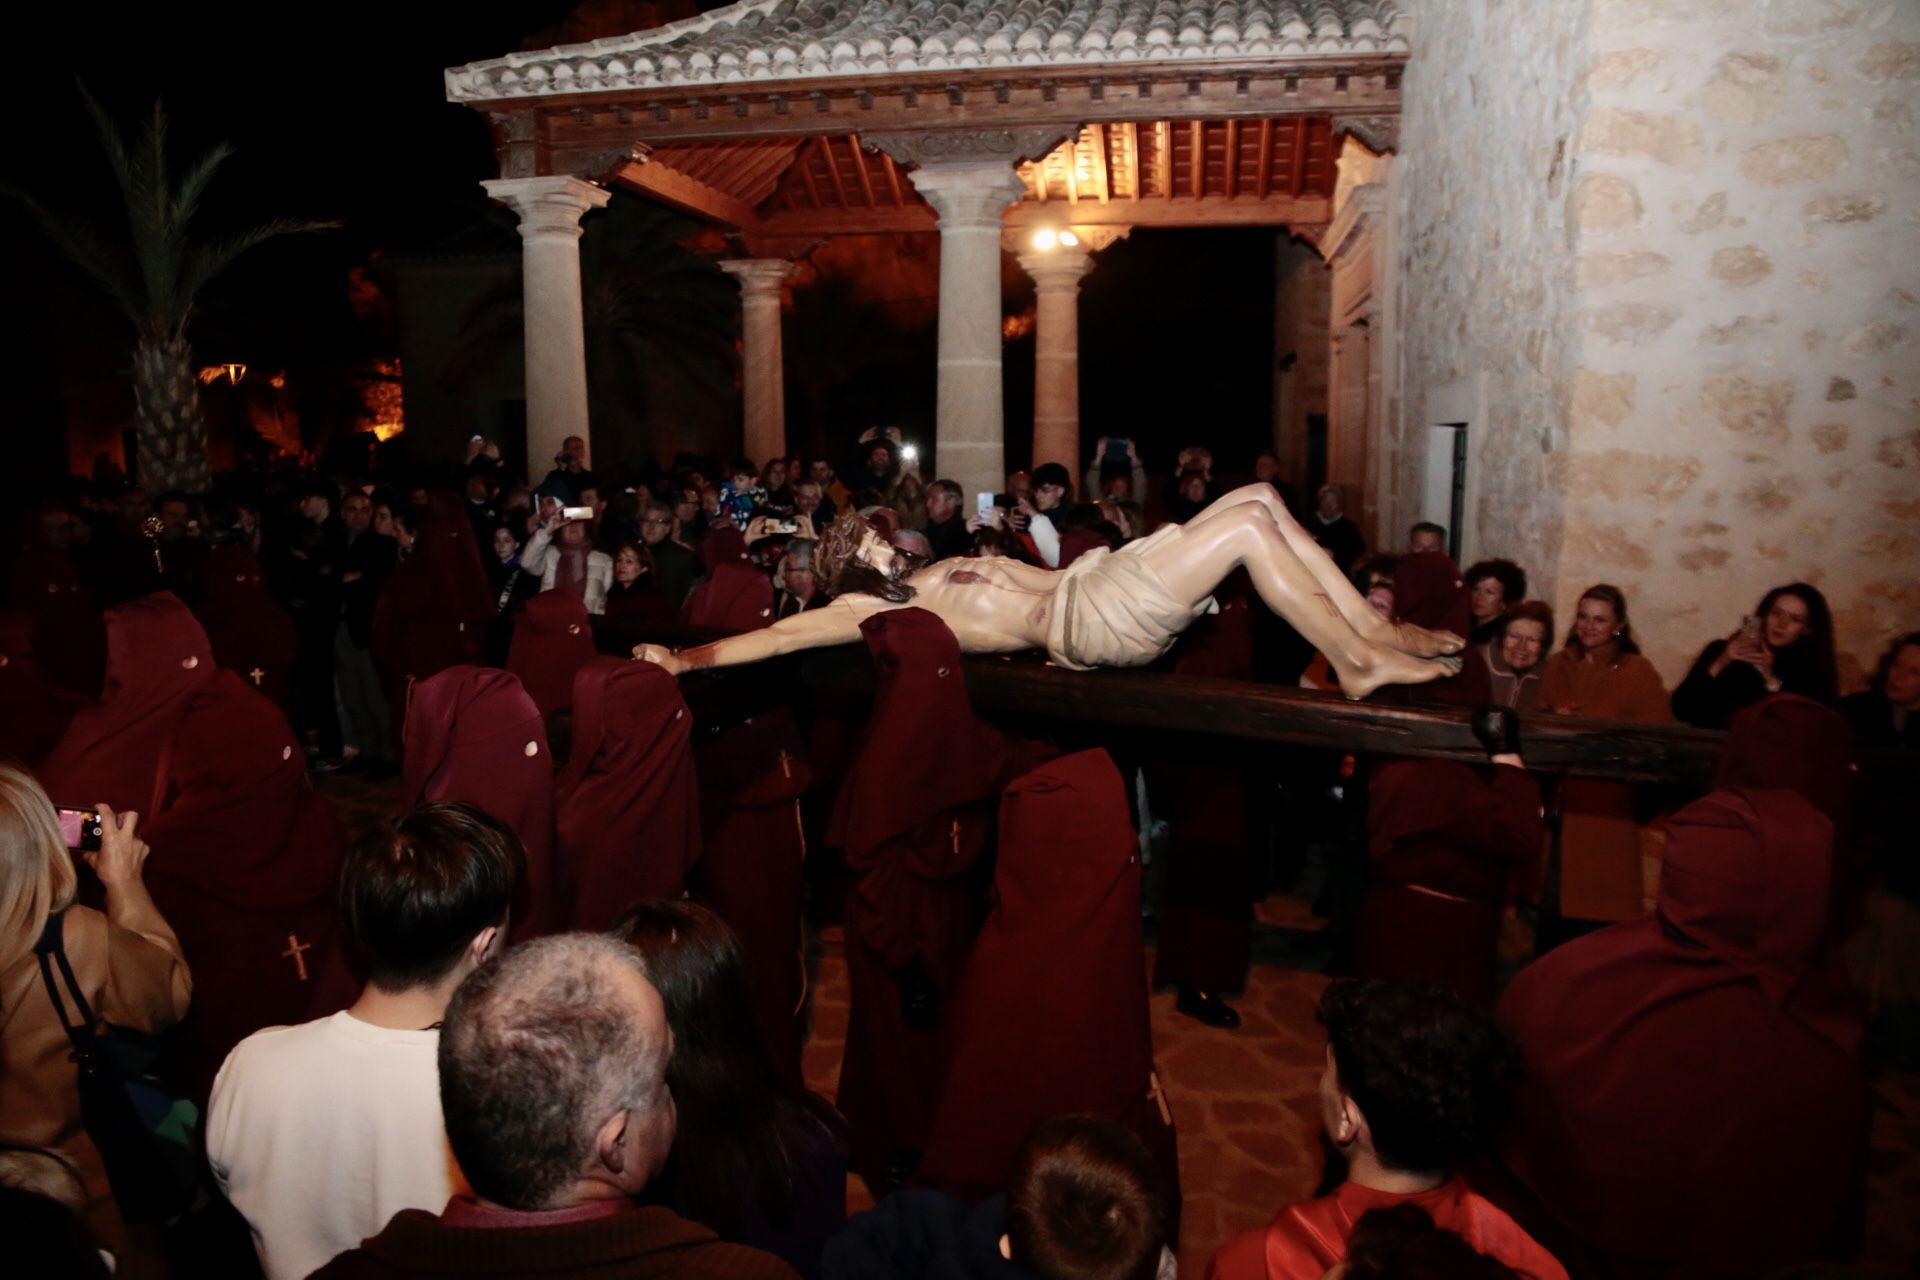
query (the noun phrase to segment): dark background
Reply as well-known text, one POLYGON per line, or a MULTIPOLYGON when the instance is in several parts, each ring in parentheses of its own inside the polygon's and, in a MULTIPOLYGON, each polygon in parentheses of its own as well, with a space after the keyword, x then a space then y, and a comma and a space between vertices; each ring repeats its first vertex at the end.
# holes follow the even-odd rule
MULTIPOLYGON (((117 212, 118 196, 75 87, 77 77, 129 132, 164 98, 176 155, 191 155, 222 139, 238 147, 204 205, 204 225, 216 229, 278 215, 340 219, 343 230, 259 248, 209 289, 192 333, 203 359, 234 351, 279 366, 323 367, 364 358, 388 336, 348 306, 349 271, 458 239, 488 216, 479 181, 496 173, 489 134, 480 114, 445 102, 441 71, 552 34, 575 7, 571 0, 522 0, 505 6, 345 2, 297 7, 209 3, 48 8, 14 20, 7 76, 0 83, 9 140, 0 154, 0 181, 20 186, 51 207, 104 223, 117 212)), ((1086 450, 1100 434, 1132 434, 1157 473, 1184 443, 1208 443, 1224 468, 1242 470, 1270 436, 1273 234, 1267 231, 1140 231, 1104 252, 1083 286, 1082 415, 1086 450)), ((0 451, 30 475, 66 467, 65 424, 120 424, 132 410, 125 372, 131 335, 116 311, 9 206, 0 204, 0 451)), ((812 334, 813 361, 792 375, 808 386, 788 398, 794 448, 835 449, 872 420, 896 421, 927 437, 933 402, 932 333, 917 330, 877 351, 840 352, 812 334)), ((1024 460, 1031 432, 1032 337, 1007 343, 1008 458, 1024 460)), ((797 318, 836 333, 837 295, 820 280, 799 293, 788 321, 791 364, 797 318)), ((1031 291, 1016 279, 1006 292, 1010 315, 1031 304, 1031 291)), ((306 379, 325 396, 326 378, 306 379)))

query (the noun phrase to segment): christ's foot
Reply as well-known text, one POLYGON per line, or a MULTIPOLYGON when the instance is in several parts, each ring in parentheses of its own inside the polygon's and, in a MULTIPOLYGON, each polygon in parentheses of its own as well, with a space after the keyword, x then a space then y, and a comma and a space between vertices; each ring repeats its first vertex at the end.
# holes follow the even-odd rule
POLYGON ((1358 663, 1341 660, 1333 663, 1343 694, 1350 700, 1362 699, 1380 687, 1390 684, 1420 684, 1446 678, 1459 672, 1462 664, 1457 656, 1418 658, 1399 650, 1370 645, 1367 656, 1358 663))
POLYGON ((1369 638, 1418 658, 1435 658, 1462 653, 1467 643, 1460 637, 1448 631, 1431 630, 1406 622, 1392 622, 1387 635, 1369 638))

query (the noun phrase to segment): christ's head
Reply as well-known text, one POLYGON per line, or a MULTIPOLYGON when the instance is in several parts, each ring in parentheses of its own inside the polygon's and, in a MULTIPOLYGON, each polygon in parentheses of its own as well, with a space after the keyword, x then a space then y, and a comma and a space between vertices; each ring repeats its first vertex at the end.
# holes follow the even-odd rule
POLYGON ((912 571, 910 558, 891 545, 867 519, 850 510, 837 517, 824 533, 814 554, 814 573, 821 586, 832 596, 862 593, 876 596, 894 603, 905 603, 913 598, 915 591, 904 579, 912 571))

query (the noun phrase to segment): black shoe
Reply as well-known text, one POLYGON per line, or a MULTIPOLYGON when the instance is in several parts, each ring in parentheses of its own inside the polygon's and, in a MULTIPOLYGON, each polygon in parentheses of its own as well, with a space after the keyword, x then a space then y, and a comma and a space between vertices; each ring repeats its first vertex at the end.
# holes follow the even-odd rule
POLYGON ((315 758, 308 763, 310 772, 318 774, 331 774, 341 771, 345 766, 347 762, 337 756, 329 757, 324 756, 315 758))
POLYGON ((1242 1023, 1238 1013, 1219 996, 1187 987, 1180 987, 1176 1004, 1177 1011, 1210 1026, 1223 1029, 1237 1029, 1242 1023))

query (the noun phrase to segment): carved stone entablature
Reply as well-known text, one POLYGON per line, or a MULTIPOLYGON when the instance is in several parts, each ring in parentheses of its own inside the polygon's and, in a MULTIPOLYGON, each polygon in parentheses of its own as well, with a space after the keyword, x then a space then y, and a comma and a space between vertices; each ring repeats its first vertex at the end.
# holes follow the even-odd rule
POLYGON ((1076 125, 1064 124, 1029 128, 889 133, 862 135, 865 144, 883 150, 899 164, 917 166, 1002 161, 1010 165, 1041 158, 1078 132, 1076 125))
POLYGON ((1332 119, 1332 133, 1337 140, 1342 134, 1351 134, 1378 155, 1397 150, 1400 117, 1396 115, 1335 115, 1332 119))
POLYGON ((568 173, 594 181, 608 181, 629 163, 645 162, 650 148, 642 143, 635 143, 625 147, 609 148, 594 152, 570 154, 566 157, 565 168, 568 173))

